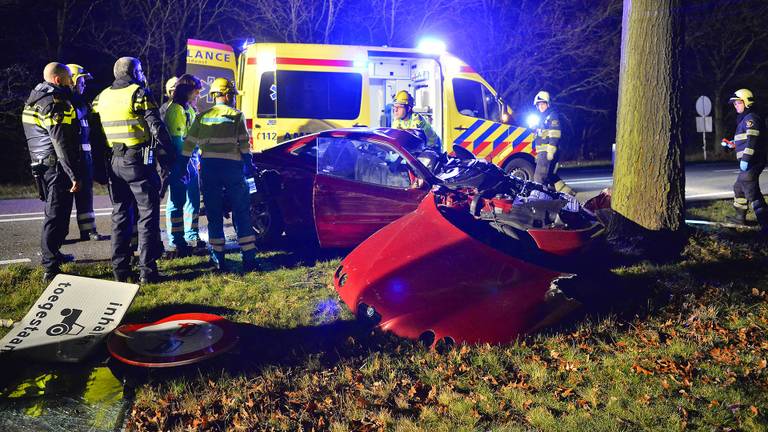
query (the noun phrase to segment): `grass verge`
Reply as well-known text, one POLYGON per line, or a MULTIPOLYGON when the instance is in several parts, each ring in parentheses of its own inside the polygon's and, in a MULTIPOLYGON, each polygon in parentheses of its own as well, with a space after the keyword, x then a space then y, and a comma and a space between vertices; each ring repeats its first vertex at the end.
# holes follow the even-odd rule
MULTIPOLYGON (((159 318, 173 312, 214 312, 242 324, 240 351, 214 359, 201 367, 149 374, 128 370, 137 389, 128 421, 130 430, 300 430, 367 431, 544 430, 551 431, 676 430, 764 430, 768 420, 768 293, 768 246, 748 232, 693 232, 679 261, 666 264, 640 263, 614 268, 612 283, 597 288, 602 297, 614 298, 607 307, 593 306, 587 298, 584 315, 565 327, 498 346, 459 346, 443 351, 429 351, 412 342, 358 327, 329 284, 339 258, 330 253, 318 257, 277 251, 260 254, 266 270, 242 276, 210 274, 205 258, 187 258, 163 262, 163 272, 179 280, 144 286, 124 321, 137 322, 159 318)), ((20 265, 0 269, 0 309, 2 317, 20 318, 43 288, 40 271, 20 265)), ((110 276, 106 263, 68 267, 73 273, 96 277, 110 276)), ((701 212, 718 211, 716 203, 701 212)))

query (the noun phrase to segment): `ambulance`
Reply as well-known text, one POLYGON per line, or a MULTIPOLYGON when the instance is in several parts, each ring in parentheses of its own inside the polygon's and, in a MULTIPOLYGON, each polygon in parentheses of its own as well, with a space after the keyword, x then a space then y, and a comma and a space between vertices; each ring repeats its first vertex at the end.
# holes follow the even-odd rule
POLYGON ((252 138, 252 151, 258 152, 271 148, 282 142, 322 130, 356 127, 389 127, 391 123, 391 99, 398 91, 405 90, 415 97, 414 110, 430 121, 447 153, 458 145, 522 178, 531 179, 534 168, 533 130, 508 124, 512 111, 507 107, 494 90, 471 66, 437 46, 414 49, 385 47, 276 43, 256 43, 244 45, 238 56, 231 45, 190 39, 187 46, 187 71, 204 80, 204 87, 198 108, 205 109, 213 103, 206 87, 218 76, 234 79, 238 88, 238 108, 244 112, 252 138))

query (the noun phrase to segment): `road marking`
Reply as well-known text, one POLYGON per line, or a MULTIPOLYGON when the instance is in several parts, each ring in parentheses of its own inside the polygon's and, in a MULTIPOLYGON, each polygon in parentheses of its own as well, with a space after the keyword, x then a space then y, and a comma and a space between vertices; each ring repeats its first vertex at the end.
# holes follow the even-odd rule
POLYGON ((730 172, 736 174, 738 173, 738 170, 732 169, 723 169, 719 170, 715 170, 712 172, 730 172))
POLYGON ((1 260, 0 261, 0 265, 14 264, 17 263, 26 263, 31 262, 31 259, 27 258, 23 258, 21 259, 1 260))
POLYGON ((563 180, 569 185, 592 184, 595 183, 605 183, 612 182, 612 178, 605 178, 601 179, 596 179, 578 180, 572 181, 565 179, 563 180))
MULTIPOLYGON (((29 216, 44 215, 44 212, 34 212, 30 213, 26 213, 4 214, 0 214, 0 218, 4 218, 18 216, 29 216)), ((96 213, 96 216, 105 215, 111 215, 112 208, 100 208, 98 209, 94 209, 94 212, 105 211, 111 212, 109 213, 96 213)), ((44 218, 40 218, 18 219, 21 220, 41 220, 44 218)), ((161 205, 159 210, 165 210, 167 206, 161 205)), ((76 211, 73 211, 72 217, 76 217, 76 211)))
POLYGON ((686 199, 696 198, 713 197, 731 197, 733 196, 733 192, 714 192, 710 193, 706 193, 698 194, 686 195, 686 199))
MULTIPOLYGON (((9 222, 34 221, 32 220, 44 220, 44 216, 39 216, 35 217, 18 218, 6 219, 0 219, 0 223, 9 222)), ((111 213, 95 213, 95 216, 102 216, 111 215, 111 213)), ((70 218, 72 219, 76 218, 76 215, 71 215, 70 218)), ((2 218, 2 215, 0 215, 0 218, 2 218)))

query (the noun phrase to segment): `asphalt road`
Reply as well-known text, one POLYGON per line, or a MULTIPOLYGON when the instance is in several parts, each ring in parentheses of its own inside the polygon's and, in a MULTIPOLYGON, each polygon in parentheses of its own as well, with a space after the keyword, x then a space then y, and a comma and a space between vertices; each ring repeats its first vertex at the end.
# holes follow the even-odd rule
MULTIPOLYGON (((43 218, 43 203, 35 199, 16 199, 12 200, 0 200, 0 265, 15 263, 39 263, 39 242, 41 226, 43 218)), ((687 167, 686 174, 687 187, 686 196, 688 200, 707 200, 728 198, 732 196, 732 185, 739 169, 735 162, 722 163, 692 164, 687 167)), ((612 184, 611 170, 606 168, 561 169, 560 176, 577 191, 577 197, 583 201, 590 198, 612 184)), ((71 220, 69 239, 62 249, 63 252, 74 254, 79 262, 109 259, 110 255, 110 241, 77 241, 79 236, 74 215, 71 220)), ((109 235, 111 206, 107 196, 96 196, 94 205, 97 218, 97 226, 100 233, 109 235)), ((768 174, 761 183, 763 190, 768 190, 768 174)), ((204 230, 205 218, 201 218, 202 236, 206 237, 204 230)), ((161 227, 165 226, 164 216, 161 220, 161 227)), ((230 225, 226 233, 231 234, 232 230, 230 225)))

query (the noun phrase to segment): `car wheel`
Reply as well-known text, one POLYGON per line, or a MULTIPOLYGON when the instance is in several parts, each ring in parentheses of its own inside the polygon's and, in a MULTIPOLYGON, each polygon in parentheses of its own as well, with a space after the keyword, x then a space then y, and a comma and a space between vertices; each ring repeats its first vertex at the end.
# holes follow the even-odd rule
POLYGON ((523 158, 514 158, 507 162, 504 167, 504 170, 506 173, 527 181, 532 181, 535 167, 532 163, 527 160, 523 158))
POLYGON ((252 226, 256 237, 256 243, 262 245, 267 245, 275 243, 283 234, 284 226, 284 222, 280 210, 275 202, 259 200, 260 201, 252 201, 250 208, 252 226))

